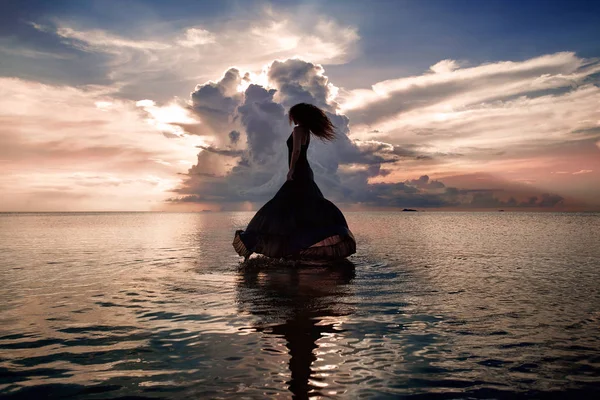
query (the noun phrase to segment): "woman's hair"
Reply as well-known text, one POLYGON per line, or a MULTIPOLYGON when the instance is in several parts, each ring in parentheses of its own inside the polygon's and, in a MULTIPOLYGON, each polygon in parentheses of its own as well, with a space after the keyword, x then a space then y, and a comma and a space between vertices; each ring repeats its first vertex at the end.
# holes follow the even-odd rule
POLYGON ((309 129, 313 134, 323 140, 333 140, 335 137, 335 128, 331 121, 321 109, 311 104, 305 103, 298 103, 290 108, 289 113, 289 122, 291 123, 295 121, 297 124, 302 125, 309 129))

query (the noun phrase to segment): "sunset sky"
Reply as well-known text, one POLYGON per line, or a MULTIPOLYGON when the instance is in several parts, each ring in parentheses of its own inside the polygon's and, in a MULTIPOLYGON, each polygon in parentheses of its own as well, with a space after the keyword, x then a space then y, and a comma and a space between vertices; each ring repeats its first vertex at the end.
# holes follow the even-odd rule
POLYGON ((532 210, 600 210, 600 1, 398 1, 111 1, 4 1, 0 5, 0 211, 128 211, 255 210, 273 195, 285 180, 287 155, 285 141, 293 128, 287 123, 287 109, 299 102, 311 102, 327 111, 338 130, 338 140, 327 145, 313 139, 308 157, 324 195, 346 210, 403 208, 464 210, 481 209, 532 210))

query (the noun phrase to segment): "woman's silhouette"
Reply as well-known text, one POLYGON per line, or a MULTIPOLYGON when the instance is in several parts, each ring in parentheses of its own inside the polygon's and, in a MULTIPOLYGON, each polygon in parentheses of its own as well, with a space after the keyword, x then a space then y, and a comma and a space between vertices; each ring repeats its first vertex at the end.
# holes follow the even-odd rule
POLYGON ((321 379, 313 374, 312 364, 317 359, 314 350, 318 347, 317 340, 326 335, 336 335, 345 332, 333 322, 323 324, 323 320, 347 316, 354 312, 354 307, 348 303, 352 292, 352 282, 355 272, 354 266, 349 260, 343 260, 324 267, 308 266, 303 267, 280 265, 260 265, 259 269, 245 268, 241 271, 238 282, 237 299, 238 306, 241 310, 260 317, 254 328, 262 333, 285 338, 290 357, 289 361, 290 379, 286 382, 295 399, 306 399, 310 397, 323 395, 319 386, 310 383, 321 379))
POLYGON ((331 140, 335 137, 333 124, 322 110, 312 104, 300 103, 293 106, 289 111, 289 121, 297 125, 287 140, 289 169, 286 181, 272 199, 265 204, 254 216, 245 230, 236 230, 233 245, 235 250, 247 260, 253 252, 276 258, 282 257, 325 260, 342 259, 356 252, 355 240, 341 211, 331 202, 324 197, 314 180, 314 175, 307 159, 307 152, 312 134, 324 140, 331 140))

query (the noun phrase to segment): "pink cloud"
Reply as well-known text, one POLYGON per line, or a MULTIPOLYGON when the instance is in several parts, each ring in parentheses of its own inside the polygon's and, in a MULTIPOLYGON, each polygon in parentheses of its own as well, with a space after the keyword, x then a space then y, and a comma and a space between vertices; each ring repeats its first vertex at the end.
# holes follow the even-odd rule
POLYGON ((99 210, 103 209, 146 210, 157 207, 180 180, 177 173, 187 171, 182 161, 190 163, 196 158, 196 146, 205 142, 194 136, 185 135, 168 138, 162 133, 172 119, 182 115, 172 104, 163 108, 152 104, 152 113, 145 112, 132 101, 114 98, 95 88, 80 89, 69 87, 48 85, 18 79, 0 78, 0 163, 3 173, 0 177, 0 190, 4 194, 0 210, 99 210))

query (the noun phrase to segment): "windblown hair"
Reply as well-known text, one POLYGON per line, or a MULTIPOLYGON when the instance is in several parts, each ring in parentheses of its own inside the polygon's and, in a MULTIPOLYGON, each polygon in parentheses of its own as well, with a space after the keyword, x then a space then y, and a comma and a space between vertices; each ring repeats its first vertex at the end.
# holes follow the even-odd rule
POLYGON ((311 104, 305 103, 298 103, 290 108, 289 113, 289 122, 291 123, 295 121, 298 125, 306 126, 313 134, 323 140, 327 140, 332 141, 335 137, 335 128, 328 116, 319 108, 311 104))

